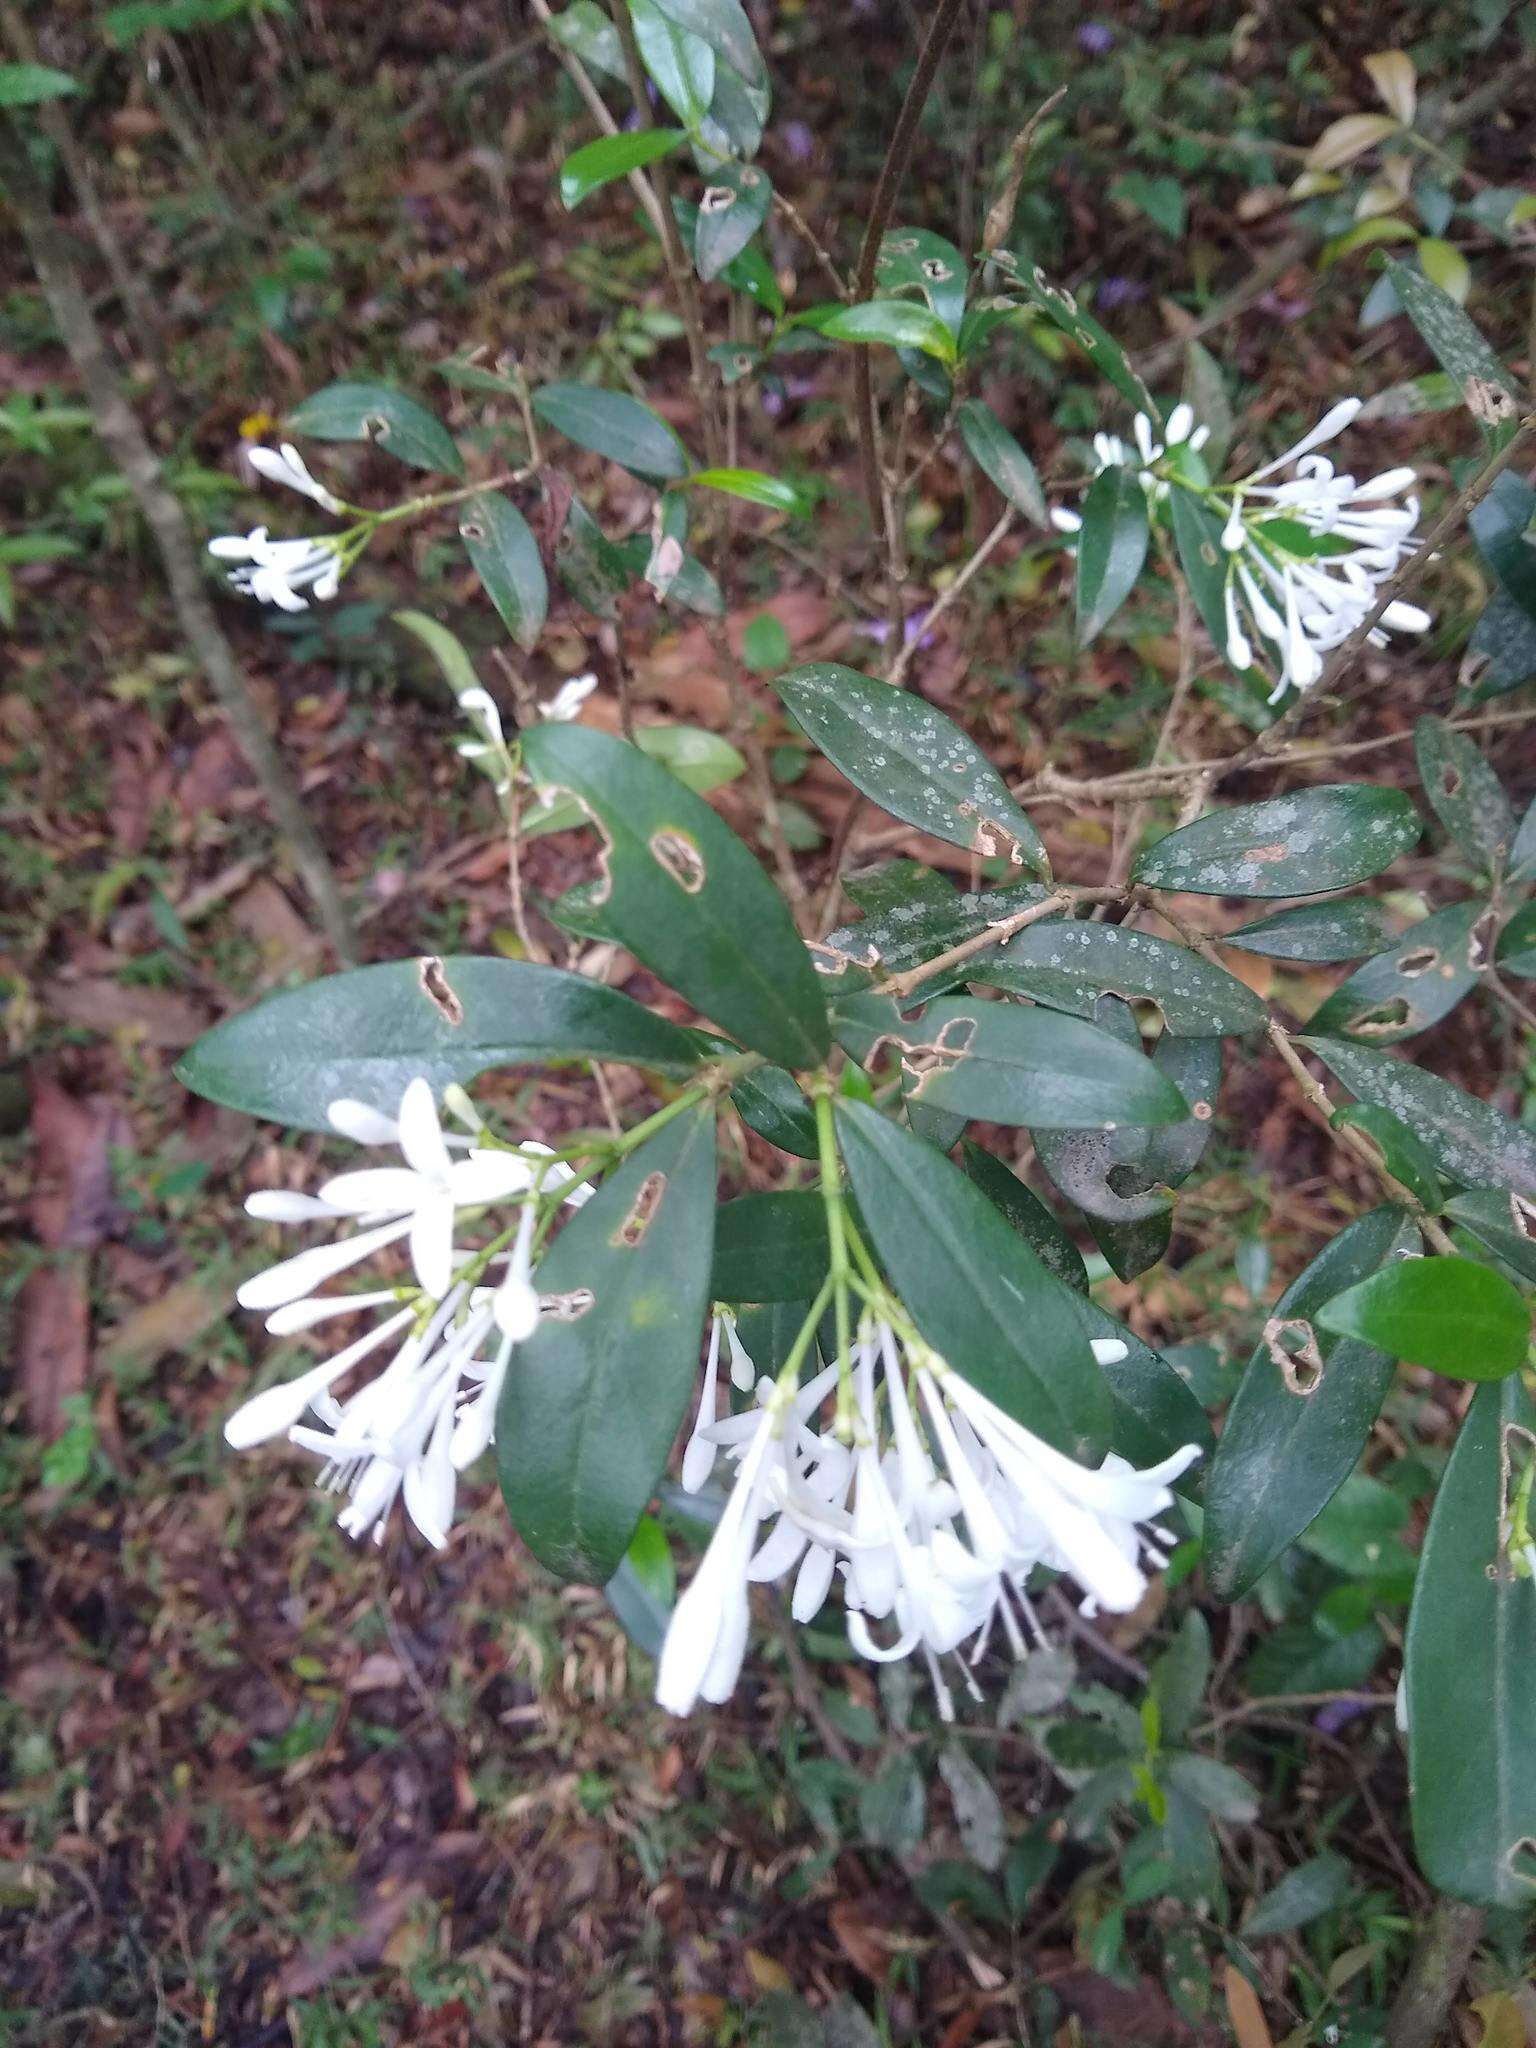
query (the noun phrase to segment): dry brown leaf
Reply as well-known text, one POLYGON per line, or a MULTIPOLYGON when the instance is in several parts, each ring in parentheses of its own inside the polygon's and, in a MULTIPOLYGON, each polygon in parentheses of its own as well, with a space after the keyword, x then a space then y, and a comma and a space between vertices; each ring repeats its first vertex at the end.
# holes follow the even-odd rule
POLYGON ((254 881, 231 905, 231 915, 236 923, 256 941, 267 963, 272 964, 306 952, 314 941, 310 928, 275 883, 266 876, 254 881))
POLYGON ((19 1308, 19 1370, 29 1428, 45 1442, 57 1437, 65 1426, 64 1402, 85 1390, 89 1360, 89 1313, 86 1260, 77 1254, 33 1270, 22 1287, 19 1308))
POLYGON ((43 985, 43 1004, 63 1021, 106 1034, 126 1029, 144 1037, 152 1046, 181 1051, 205 1030, 210 1018, 201 1004, 173 990, 131 986, 108 978, 72 981, 58 978, 43 985))
POLYGON ((1256 1993, 1246 1977, 1229 1963, 1225 1970, 1224 1990, 1228 2012, 1239 2048, 1273 2048, 1273 2040, 1256 1993))

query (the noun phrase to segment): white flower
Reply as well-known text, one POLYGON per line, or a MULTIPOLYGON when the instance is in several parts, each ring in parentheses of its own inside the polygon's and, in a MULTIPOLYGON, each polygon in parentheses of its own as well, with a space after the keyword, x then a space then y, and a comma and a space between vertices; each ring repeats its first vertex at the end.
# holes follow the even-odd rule
POLYGON ((262 477, 292 489, 311 499, 332 515, 347 511, 346 505, 315 479, 297 448, 292 443, 284 443, 276 450, 258 444, 246 450, 251 465, 262 477))
POLYGON ((342 571, 342 557, 335 538, 269 540, 267 527, 259 526, 244 536, 220 536, 208 542, 208 552, 218 559, 242 564, 228 575, 234 590, 293 613, 307 608, 309 599, 299 593, 307 590, 321 602, 336 596, 342 571))
POLYGON ((559 722, 569 722, 575 720, 586 700, 598 687, 598 679, 595 673, 587 673, 566 679, 550 702, 540 702, 539 709, 544 719, 559 722))
POLYGON ((476 727, 480 737, 456 742, 456 750, 461 758, 473 763, 489 775, 498 795, 504 795, 511 789, 512 767, 500 713, 495 701, 485 689, 477 686, 459 693, 458 703, 476 727))

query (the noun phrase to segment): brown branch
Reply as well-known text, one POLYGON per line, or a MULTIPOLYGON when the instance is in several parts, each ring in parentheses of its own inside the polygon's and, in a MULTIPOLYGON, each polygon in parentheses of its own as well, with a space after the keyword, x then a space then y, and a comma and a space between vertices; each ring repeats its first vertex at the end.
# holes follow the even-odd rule
POLYGON ((1388 2018, 1387 2048, 1432 2048, 1446 2037, 1445 2029, 1453 2002, 1461 1987, 1484 1927, 1484 1912, 1474 1905, 1439 1897, 1419 1935, 1410 1964, 1388 2018))
POLYGON ((268 733, 255 699, 208 599, 198 550, 179 502, 164 482, 159 461, 127 398, 75 269, 72 250, 54 222, 16 128, 0 120, 0 174, 60 334, 85 390, 98 435, 120 468, 159 549, 179 627, 211 684, 225 717, 265 795, 275 825, 286 841, 332 947, 345 965, 357 958, 354 935, 333 869, 305 809, 296 782, 268 733))

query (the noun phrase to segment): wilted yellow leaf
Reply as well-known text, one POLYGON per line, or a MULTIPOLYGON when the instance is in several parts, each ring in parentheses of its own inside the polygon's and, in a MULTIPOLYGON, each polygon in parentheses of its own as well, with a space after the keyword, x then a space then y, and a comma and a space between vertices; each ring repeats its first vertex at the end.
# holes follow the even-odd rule
POLYGON ((1308 153, 1306 160, 1307 168, 1316 171, 1336 170, 1399 131, 1402 123, 1387 115, 1362 113, 1345 116, 1329 125, 1308 153))
POLYGON ((1485 2030, 1477 2048, 1526 2048, 1527 2034, 1523 2015, 1519 2004, 1508 1993, 1497 1992, 1487 1994, 1471 2002, 1471 2009, 1481 2021, 1485 2030))
POLYGON ((1225 1995, 1230 2020, 1239 2048, 1273 2048, 1273 2040, 1257 1996, 1248 1980, 1233 1965, 1227 1964, 1225 1972, 1225 1995))
POLYGON ((1416 105, 1416 74, 1413 62, 1406 52, 1395 49, 1374 54, 1364 59, 1365 68, 1379 97, 1401 124, 1407 125, 1413 121, 1416 105))
POLYGON ((1429 278, 1459 304, 1465 303, 1471 284, 1471 273, 1464 257, 1449 243, 1437 237, 1426 237, 1419 240, 1417 247, 1421 267, 1429 278))

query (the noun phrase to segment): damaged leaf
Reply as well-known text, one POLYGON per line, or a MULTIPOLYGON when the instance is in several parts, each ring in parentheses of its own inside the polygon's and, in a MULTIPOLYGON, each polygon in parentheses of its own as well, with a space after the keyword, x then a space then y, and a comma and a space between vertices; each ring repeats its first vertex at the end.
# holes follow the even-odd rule
POLYGON ((1345 887, 1380 873, 1419 840, 1422 826, 1410 801, 1399 791, 1367 784, 1325 786, 1214 813, 1171 833, 1143 852, 1133 869, 1133 879, 1151 886, 1200 894, 1272 897, 1318 894, 1345 887))
POLYGON ((1389 950, 1364 963, 1329 996, 1308 1021, 1308 1031, 1355 1038, 1375 1044, 1394 1043, 1425 1030, 1449 1013, 1475 987, 1487 965, 1491 914, 1488 904, 1472 901, 1451 906, 1409 927, 1389 950))
POLYGON ((1457 1087, 1398 1058, 1337 1039, 1311 1038, 1300 1040, 1360 1099, 1385 1108, 1416 1132, 1440 1172, 1464 1186, 1506 1188, 1536 1197, 1536 1134, 1457 1087))
POLYGON ((1262 1028, 1267 1014, 1264 1004, 1235 977, 1181 945, 1127 927, 1078 919, 1065 919, 1028 927, 980 962, 967 962, 967 979, 1013 992, 1081 1017, 1092 1017, 1097 999, 1104 993, 1151 1000, 1160 1008, 1169 1033, 1184 1035, 1234 1034, 1262 1028))
POLYGON ((1498 777, 1472 739, 1436 717, 1422 717, 1414 728, 1415 753, 1421 782, 1429 802, 1449 835, 1490 874, 1504 867, 1516 834, 1514 814, 1498 777))

